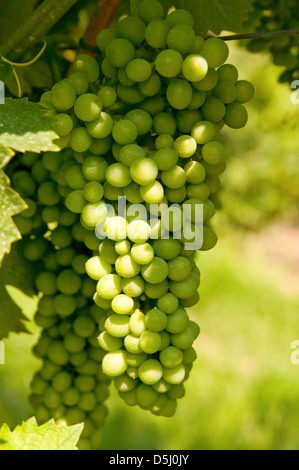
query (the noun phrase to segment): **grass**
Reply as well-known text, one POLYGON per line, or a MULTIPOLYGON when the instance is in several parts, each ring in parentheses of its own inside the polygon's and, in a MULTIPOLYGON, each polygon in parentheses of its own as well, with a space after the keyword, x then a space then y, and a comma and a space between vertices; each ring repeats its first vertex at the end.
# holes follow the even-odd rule
MULTIPOLYGON (((159 418, 141 410, 128 408, 118 397, 112 387, 109 401, 110 415, 104 428, 103 449, 133 450, 142 449, 190 450, 195 449, 298 449, 299 413, 299 366, 290 364, 291 342, 297 338, 297 317, 299 309, 299 296, 284 289, 277 276, 268 269, 262 259, 245 240, 237 236, 228 238, 222 237, 213 252, 199 254, 198 265, 202 274, 202 282, 200 290, 201 300, 198 306, 190 311, 191 318, 198 321, 201 327, 201 334, 196 343, 198 357, 186 386, 186 397, 180 401, 177 413, 172 419, 159 418)), ((7 364, 0 369, 0 422, 7 421, 12 427, 32 414, 26 402, 31 374, 40 366, 29 351, 36 339, 37 329, 30 325, 33 335, 12 335, 6 342, 7 364)), ((32 302, 26 310, 34 310, 32 302)))

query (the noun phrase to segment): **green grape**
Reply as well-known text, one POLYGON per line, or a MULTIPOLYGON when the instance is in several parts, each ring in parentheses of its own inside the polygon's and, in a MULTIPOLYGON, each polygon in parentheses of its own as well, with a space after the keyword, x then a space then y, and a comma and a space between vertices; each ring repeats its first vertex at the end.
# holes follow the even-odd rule
POLYGON ((112 133, 114 140, 118 143, 122 145, 126 145, 129 144, 134 143, 137 137, 138 133, 138 131, 136 125, 131 121, 127 119, 125 119, 115 123, 112 133))
MULTIPOLYGON (((86 129, 89 135, 89 136, 93 137, 97 139, 102 139, 107 137, 111 134, 113 127, 113 121, 111 116, 107 113, 103 111, 102 111, 98 117, 92 121, 90 122, 86 122, 86 129)), ((89 147, 88 148, 90 147, 92 143, 92 139, 89 147)))
POLYGON ((180 254, 181 250, 181 245, 179 241, 171 238, 167 239, 154 240, 153 244, 153 248, 156 256, 157 256, 167 261, 175 258, 180 254))
POLYGON ((204 183, 200 183, 202 184, 190 184, 187 189, 187 197, 190 199, 198 199, 204 201, 209 197, 210 193, 210 191, 208 185, 204 183))
POLYGON ((97 46, 100 50, 100 51, 104 53, 107 46, 111 41, 117 38, 117 31, 115 27, 109 27, 99 32, 96 38, 96 42, 97 46))
POLYGON ((152 284, 157 284, 163 282, 166 278, 168 274, 168 267, 167 263, 163 259, 156 256, 153 259, 149 264, 141 267, 141 270, 142 276, 146 282, 148 282, 152 284))
POLYGON ((246 103, 252 99, 254 95, 255 91, 254 86, 249 82, 245 80, 240 80, 238 81, 237 81, 235 86, 237 94, 236 98, 236 102, 241 103, 241 104, 246 103))
POLYGON ((129 79, 135 82, 143 82, 149 79, 151 75, 152 70, 150 64, 145 59, 137 58, 138 59, 134 59, 127 64, 126 68, 126 72, 129 79))
POLYGON ((134 244, 131 249, 131 255, 134 261, 140 265, 145 265, 149 263, 153 260, 154 256, 154 251, 152 246, 148 243, 137 243, 139 244, 134 244))
POLYGON ((156 204, 160 203, 163 199, 164 195, 164 191, 163 187, 159 181, 155 181, 147 185, 141 186, 140 191, 141 196, 146 203, 151 204, 156 204))
POLYGON ((46 253, 48 248, 48 244, 46 240, 42 238, 38 239, 25 241, 27 242, 24 244, 23 253, 24 258, 29 261, 37 261, 41 259, 45 256, 46 253))
POLYGON ((141 364, 138 369, 138 375, 140 379, 144 384, 148 385, 152 385, 158 382, 159 382, 162 377, 163 373, 163 369, 162 366, 159 361, 158 361, 154 359, 148 359, 141 364))
POLYGON ((125 337, 124 341, 124 345, 127 351, 132 354, 138 354, 142 353, 142 351, 139 344, 139 338, 133 335, 129 334, 125 337))
POLYGON ((106 331, 103 331, 98 337, 98 342, 101 348, 105 351, 110 352, 118 350, 122 347, 123 343, 123 341, 121 337, 117 337, 113 336, 106 331))
POLYGON ((121 280, 120 276, 119 276, 115 274, 110 274, 103 276, 98 282, 97 287, 97 291, 98 295, 104 299, 108 300, 112 300, 115 297, 121 293, 122 289, 121 280))
POLYGON ((134 220, 128 224, 127 229, 127 235, 130 240, 134 243, 143 243, 147 241, 150 237, 151 231, 150 227, 147 222, 141 221, 143 220, 134 220))
POLYGON ((191 132, 194 126, 200 121, 201 121, 202 117, 201 113, 197 110, 182 110, 177 113, 176 117, 177 125, 178 129, 184 134, 191 134, 191 132))
POLYGON ((114 248, 117 254, 120 255, 126 255, 130 252, 131 246, 130 242, 127 240, 123 240, 116 242, 114 248))
POLYGON ((63 344, 59 341, 53 341, 50 345, 47 352, 47 355, 49 359, 53 363, 57 365, 61 365, 62 366, 67 364, 69 359, 69 355, 63 344))
POLYGON ((112 65, 110 61, 106 58, 105 57, 101 64, 101 70, 104 76, 110 79, 116 79, 116 78, 118 75, 118 69, 112 65))
POLYGON ((99 256, 95 256, 91 258, 86 262, 85 267, 87 273, 92 279, 97 280, 101 279, 104 275, 111 274, 112 269, 111 265, 107 263, 99 256))
MULTIPOLYGON (((145 153, 143 149, 139 145, 135 144, 130 144, 123 146, 120 150, 119 157, 119 161, 124 165, 128 167, 131 167, 135 160, 141 159, 145 158, 145 153)), ((128 185, 124 185, 122 186, 126 186, 128 185)))
POLYGON ((198 121, 194 126, 191 131, 191 133, 192 137, 196 140, 197 144, 202 145, 203 145, 211 141, 214 137, 216 132, 216 128, 214 124, 212 122, 206 121, 198 121))
POLYGON ((179 306, 179 302, 177 298, 173 294, 169 293, 168 293, 158 299, 158 308, 167 314, 172 314, 177 310, 179 306))
POLYGON ((154 20, 155 19, 164 17, 164 10, 161 4, 156 0, 141 0, 140 4, 139 4, 137 12, 139 17, 140 18, 147 24, 154 20))
POLYGON ((103 228, 103 233, 111 240, 117 241, 125 239, 127 234, 127 225, 128 225, 127 221, 123 217, 117 216, 115 217, 107 218, 103 228))
POLYGON ((132 164, 130 168, 130 174, 133 181, 140 185, 146 186, 152 183, 156 180, 158 173, 158 168, 156 162, 148 158, 142 158, 135 160, 132 164))
POLYGON ((131 255, 132 254, 126 254, 128 255, 121 256, 116 260, 115 267, 116 273, 123 278, 132 278, 138 275, 140 271, 140 267, 138 263, 135 262, 131 255))
POLYGON ((95 181, 90 181, 84 185, 83 194, 85 200, 92 203, 99 202, 102 198, 104 194, 104 190, 102 185, 99 182, 95 181))
POLYGON ((139 44, 143 42, 145 38, 146 25, 140 18, 131 16, 123 19, 120 22, 117 26, 116 30, 119 37, 123 38, 128 40, 135 45, 139 44))
POLYGON ((72 108, 75 102, 76 98, 76 94, 75 90, 70 83, 66 81, 57 82, 53 87, 51 91, 51 97, 52 103, 58 111, 62 112, 67 111, 72 108))
MULTIPOLYGON (((161 134, 156 138, 155 145, 156 149, 159 150, 169 147, 170 148, 172 148, 174 144, 174 140, 172 136, 165 134, 161 134)), ((161 160, 159 159, 161 158, 157 157, 158 160, 161 160)), ((156 152, 155 157, 157 154, 156 152)))
POLYGON ((177 151, 180 157, 183 158, 188 158, 192 156, 193 156, 197 149, 197 145, 196 141, 192 136, 186 135, 182 135, 176 139, 174 143, 174 147, 177 151))
POLYGON ((155 283, 147 283, 146 281, 145 285, 144 292, 147 297, 151 299, 158 299, 167 293, 169 286, 168 280, 166 278, 165 280, 159 283, 153 284, 155 283))
POLYGON ((90 83, 92 83, 96 81, 99 77, 99 66, 97 62, 94 58, 89 55, 85 54, 80 54, 76 56, 76 57, 73 64, 74 71, 77 72, 83 73, 88 79, 90 83))
POLYGON ((105 50, 106 57, 110 61, 113 66, 118 68, 126 66, 130 60, 132 60, 134 56, 134 47, 131 42, 126 39, 120 38, 116 38, 111 41, 107 46, 105 50))
POLYGON ((163 373, 163 378, 167 383, 174 384, 179 384, 183 382, 185 377, 186 372, 183 364, 181 364, 177 366, 172 368, 164 368, 163 373))
POLYGON ((191 347, 195 339, 193 331, 189 325, 185 330, 179 333, 175 334, 171 334, 171 342, 173 346, 177 348, 182 350, 186 350, 190 348, 191 347))
POLYGON ((134 123, 137 129, 138 136, 141 136, 146 134, 151 130, 153 122, 152 118, 149 113, 141 109, 132 109, 134 110, 130 110, 125 116, 125 119, 130 121, 134 123))
POLYGON ((181 72, 183 63, 183 58, 181 54, 177 51, 173 49, 167 49, 159 53, 155 61, 155 65, 156 69, 160 75, 164 77, 171 78, 176 77, 181 72))
POLYGON ((210 121, 215 124, 216 123, 220 122, 224 117, 226 113, 226 108, 222 101, 212 96, 207 99, 201 109, 203 116, 205 121, 210 121))
POLYGON ((166 17, 166 21, 169 26, 172 27, 178 24, 185 24, 190 26, 193 27, 194 21, 192 14, 186 10, 181 9, 177 9, 173 11, 166 17))
POLYGON ((207 92, 213 90, 216 86, 218 82, 219 79, 217 71, 213 69, 208 69, 208 71, 205 77, 199 81, 198 82, 194 82, 193 85, 196 89, 197 90, 203 92, 207 92))
POLYGON ((111 306, 114 312, 118 314, 125 315, 130 314, 132 311, 134 307, 134 300, 130 297, 124 294, 120 294, 113 299, 112 302, 111 306))
POLYGON ((99 90, 98 95, 98 96, 104 108, 108 108, 114 105, 116 101, 117 97, 116 91, 110 86, 104 86, 99 90))
MULTIPOLYGON (((94 155, 104 155, 109 152, 112 146, 112 139, 111 135, 101 139, 92 139, 92 143, 89 149, 90 153, 94 155)), ((82 164, 84 162, 84 158, 80 163, 82 164)))
POLYGON ((192 27, 188 25, 184 24, 177 24, 171 28, 168 34, 167 39, 167 44, 169 49, 173 49, 178 51, 183 55, 191 51, 194 43, 195 37, 195 33, 192 27))
POLYGON ((169 273, 168 276, 171 280, 178 281, 182 281, 188 277, 191 274, 192 266, 189 260, 182 256, 178 256, 168 262, 169 273))
POLYGON ((66 197, 65 202, 66 207, 72 212, 77 213, 81 213, 83 210, 86 203, 86 201, 84 197, 84 192, 81 190, 77 190, 73 191, 66 197))
POLYGON ((169 368, 174 368, 181 364, 183 360, 183 353, 180 349, 176 348, 173 346, 169 346, 169 347, 165 349, 160 353, 159 357, 160 361, 164 367, 169 368))
POLYGON ((239 129, 245 126, 247 122, 248 118, 248 114, 246 109, 242 104, 236 102, 229 104, 226 106, 226 110, 224 118, 224 121, 226 125, 234 129, 239 129))
POLYGON ((85 127, 78 127, 74 129, 73 129, 70 135, 70 146, 74 151, 79 152, 84 152, 88 150, 90 148, 92 141, 90 134, 91 133, 88 133, 85 127))
POLYGON ((202 183, 205 179, 206 175, 206 171, 204 166, 200 163, 195 161, 190 161, 184 166, 184 170, 186 175, 186 179, 188 183, 193 184, 198 184, 202 183))
POLYGON ((55 297, 54 304, 55 310, 59 315, 64 316, 62 317, 68 316, 75 312, 75 311, 77 307, 77 302, 75 298, 75 297, 69 295, 61 294, 60 294, 55 297))
POLYGON ((159 170, 170 170, 175 166, 178 161, 178 152, 174 149, 167 147, 159 149, 154 156, 154 160, 156 163, 159 170))
POLYGON ((72 379, 71 375, 67 372, 66 371, 62 371, 57 374, 56 374, 52 380, 52 386, 54 390, 60 394, 64 393, 70 387, 72 383, 72 379))
POLYGON ((141 334, 139 343, 142 350, 144 352, 147 354, 153 354, 160 350, 161 342, 161 337, 159 333, 146 330, 141 334))
POLYGON ((95 156, 88 156, 84 161, 82 167, 82 171, 83 175, 87 181, 97 181, 101 183, 105 182, 105 176, 108 165, 105 159, 101 157, 95 156))
POLYGON ((167 170, 163 170, 161 173, 161 179, 162 181, 168 188, 177 189, 181 187, 185 184, 186 180, 186 173, 180 166, 176 165, 171 168, 172 169, 167 170))
POLYGON ((72 269, 67 269, 60 272, 57 278, 57 287, 60 292, 67 295, 73 295, 77 293, 80 289, 81 287, 81 279, 79 275, 71 270, 72 269))
POLYGON ((213 165, 213 164, 217 165, 221 163, 225 160, 226 155, 226 151, 224 146, 219 142, 215 141, 210 141, 210 142, 204 145, 202 149, 202 155, 204 159, 208 164, 213 165))
POLYGON ((187 80, 180 79, 176 79, 169 84, 167 88, 167 99, 170 105, 174 108, 180 110, 187 108, 191 101, 192 97, 192 88, 187 80))
POLYGON ((117 351, 108 352, 105 356, 102 363, 102 368, 104 373, 109 376, 113 377, 122 375, 126 370, 127 369, 127 365, 125 355, 125 351, 121 350, 115 350, 117 351))
POLYGON ((160 49, 165 47, 169 30, 169 26, 164 19, 160 18, 156 18, 149 22, 146 28, 145 37, 147 44, 155 49, 160 49))
POLYGON ((215 68, 219 67, 227 60, 229 52, 228 47, 224 41, 218 38, 208 38, 203 44, 200 49, 200 53, 204 56, 207 61, 210 68, 215 68))
POLYGON ((57 186, 54 182, 50 181, 48 181, 43 183, 38 187, 37 194, 39 200, 43 205, 50 206, 54 206, 59 203, 59 202, 61 198, 57 190, 57 186))
POLYGON ((142 333, 144 333, 146 329, 145 320, 145 316, 140 310, 136 310, 130 317, 129 324, 131 333, 136 337, 140 337, 142 333))
POLYGON ((57 291, 56 277, 55 274, 49 271, 43 271, 39 273, 38 273, 35 279, 35 283, 38 291, 41 292, 46 295, 52 295, 56 293, 57 291))
POLYGON ((164 313, 160 310, 156 308, 155 308, 148 311, 145 316, 145 324, 147 329, 151 331, 157 332, 161 332, 162 331, 166 328, 167 322, 167 317, 165 313, 164 313))
POLYGON ((188 278, 181 281, 170 281, 170 292, 180 299, 185 299, 191 297, 196 291, 196 285, 192 278, 188 278))
POLYGON ((81 95, 87 92, 89 85, 88 77, 84 73, 80 72, 74 72, 72 73, 71 73, 67 79, 67 80, 71 85, 74 89, 77 95, 81 95))
MULTIPOLYGON (((185 329, 188 325, 189 319, 187 312, 182 308, 177 309, 173 314, 168 315, 167 320, 166 330, 170 333, 179 333, 185 330, 185 329)), ((168 367, 170 366, 165 366, 168 367)))
POLYGON ((150 114, 152 116, 164 110, 164 105, 165 105, 163 97, 158 94, 144 100, 140 105, 140 108, 144 110, 150 114))
POLYGON ((173 115, 169 113, 165 112, 162 112, 155 115, 153 121, 153 125, 155 132, 159 135, 163 134, 167 134, 172 136, 175 134, 176 130, 176 121, 173 115))
POLYGON ((215 93, 216 97, 220 99, 224 104, 228 104, 231 103, 236 100, 237 96, 237 88, 232 82, 228 81, 220 81, 215 88, 215 93))
POLYGON ((80 120, 85 121, 92 121, 96 119, 100 114, 102 110, 102 103, 99 97, 91 93, 86 93, 79 96, 75 102, 74 106, 74 110, 75 114, 80 120))
POLYGON ((132 180, 130 175, 130 171, 126 166, 121 163, 115 163, 107 167, 105 176, 108 183, 113 186, 121 188, 126 186, 130 184, 132 180))
MULTIPOLYGON (((125 103, 132 105, 136 105, 140 103, 144 100, 144 96, 139 92, 138 86, 125 86, 121 84, 120 83, 117 87, 117 93, 120 99, 121 100, 125 103)), ((131 140, 130 142, 126 142, 128 143, 132 142, 131 140)))
POLYGON ((219 81, 229 81, 235 85, 238 79, 238 71, 234 65, 230 64, 224 64, 219 67, 217 71, 219 77, 219 81))
MULTIPOLYGON (((67 136, 72 131, 73 127, 73 122, 70 116, 64 113, 60 113, 55 116, 55 121, 57 122, 51 126, 54 132, 55 132, 61 137, 67 136)), ((54 171, 50 168, 46 168, 51 170, 49 171, 54 171)))
POLYGON ((67 184, 70 188, 75 190, 78 189, 83 189, 86 183, 87 182, 83 176, 81 168, 81 165, 74 165, 72 166, 66 170, 65 175, 66 180, 67 184))
POLYGON ((136 399, 139 406, 144 409, 148 409, 150 407, 155 403, 158 398, 158 393, 154 390, 152 386, 142 383, 137 387, 136 392, 136 399))

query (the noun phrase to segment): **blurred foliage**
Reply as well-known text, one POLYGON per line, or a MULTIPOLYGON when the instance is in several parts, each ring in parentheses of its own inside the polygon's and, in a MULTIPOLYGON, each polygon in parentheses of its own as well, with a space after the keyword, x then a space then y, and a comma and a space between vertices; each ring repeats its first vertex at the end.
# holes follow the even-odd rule
POLYGON ((246 128, 238 131, 225 130, 224 134, 229 154, 227 169, 222 177, 223 189, 219 196, 223 211, 222 220, 237 226, 251 230, 262 230, 268 225, 282 220, 294 224, 298 223, 299 193, 299 141, 297 137, 299 129, 299 105, 292 104, 291 99, 292 90, 286 85, 280 85, 277 81, 282 68, 273 65, 270 59, 263 55, 253 55, 231 44, 229 61, 238 65, 240 72, 240 78, 250 80, 256 88, 256 96, 247 107, 249 114, 249 120, 246 128))

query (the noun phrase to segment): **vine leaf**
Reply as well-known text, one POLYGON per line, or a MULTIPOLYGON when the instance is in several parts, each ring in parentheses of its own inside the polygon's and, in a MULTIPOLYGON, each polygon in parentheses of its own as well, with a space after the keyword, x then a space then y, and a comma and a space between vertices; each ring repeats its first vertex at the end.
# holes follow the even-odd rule
POLYGON ((53 419, 39 427, 34 416, 28 420, 19 425, 11 432, 7 424, 4 424, 0 429, 0 450, 77 450, 76 446, 83 429, 83 424, 79 424, 71 426, 67 426, 64 424, 56 424, 53 419))
POLYGON ((36 293, 34 284, 35 274, 35 266, 23 259, 22 252, 22 247, 19 243, 15 243, 12 247, 10 254, 4 258, 0 271, 0 338, 6 338, 11 331, 18 333, 21 332, 26 332, 26 328, 23 322, 27 320, 20 308, 11 298, 7 290, 7 286, 11 286, 17 288, 25 294, 32 297, 36 293))
POLYGON ((8 147, 21 152, 30 151, 38 153, 42 151, 59 151, 58 147, 53 142, 57 135, 50 127, 53 123, 53 118, 47 116, 46 111, 37 103, 30 102, 27 98, 16 99, 8 98, 3 105, 0 106, 0 142, 3 146, 8 147))
POLYGON ((6 62, 0 57, 0 82, 1 80, 4 84, 6 82, 9 77, 12 73, 13 69, 11 65, 6 62))
MULTIPOLYGON (((5 254, 10 252, 11 243, 22 238, 19 231, 12 219, 13 216, 18 214, 27 208, 25 201, 10 187, 8 178, 2 170, 0 170, 0 265, 5 254)), ((1 153, 0 158, 1 160, 1 153)))

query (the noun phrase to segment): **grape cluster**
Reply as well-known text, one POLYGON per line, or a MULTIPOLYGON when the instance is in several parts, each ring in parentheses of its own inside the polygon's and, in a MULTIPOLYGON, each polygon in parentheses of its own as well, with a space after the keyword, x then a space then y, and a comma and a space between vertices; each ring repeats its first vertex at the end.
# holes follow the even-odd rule
MULTIPOLYGON (((23 233, 31 234, 34 226, 40 235, 29 239, 23 254, 32 261, 43 260, 44 266, 36 280, 38 290, 43 293, 36 320, 45 330, 35 352, 58 371, 43 375, 41 369, 33 383, 33 400, 39 407, 39 415, 44 419, 49 413, 59 417, 67 411, 71 416, 67 421, 86 420, 96 426, 94 409, 105 411, 101 403, 104 377, 112 378, 119 394, 129 406, 137 405, 157 415, 171 416, 176 412, 177 400, 185 395, 185 384, 197 355, 192 345, 199 334, 199 326, 190 319, 186 309, 197 304, 200 273, 195 262, 196 249, 187 249, 198 233, 202 233, 203 241, 200 250, 205 251, 215 247, 217 237, 209 223, 216 210, 212 198, 220 189, 220 175, 225 169, 226 150, 220 139, 220 130, 226 125, 237 130, 246 124, 248 117, 244 104, 252 98, 255 89, 247 80, 238 80, 238 70, 231 64, 224 64, 228 57, 228 46, 218 38, 204 39, 195 34, 192 14, 179 8, 166 15, 158 0, 141 0, 136 17, 126 17, 115 26, 101 31, 97 37, 99 57, 79 53, 74 62, 72 73, 42 95, 40 103, 55 120, 53 128, 59 137, 55 142, 62 152, 46 152, 42 158, 26 156, 31 175, 15 176, 15 188, 28 186, 27 201, 36 193, 43 210, 35 221, 34 208, 17 219, 23 233), (71 389, 69 402, 63 401, 67 386, 71 389), (191 239, 183 229, 188 225, 191 229, 191 239), (198 217, 197 206, 202 207, 202 217, 198 217), (51 381, 49 393, 44 381, 51 381), (121 203, 124 198, 126 203, 124 212, 121 203), (51 252, 45 246, 50 243, 53 248, 51 252)), ((83 439, 91 432, 87 426, 83 439)))
POLYGON ((35 282, 40 296, 35 321, 42 329, 41 335, 32 352, 42 361, 41 368, 32 379, 30 402, 35 411, 37 420, 42 423, 52 418, 66 421, 69 425, 84 422, 85 426, 79 444, 79 449, 98 449, 101 442, 101 428, 104 424, 108 409, 103 402, 110 396, 108 388, 110 380, 102 371, 101 364, 104 354, 97 341, 99 320, 105 315, 105 311, 95 305, 91 299, 96 285, 86 274, 85 264, 88 259, 89 248, 82 243, 82 228, 77 215, 69 211, 63 203, 66 188, 63 176, 65 170, 70 164, 72 152, 65 152, 58 154, 44 153, 42 160, 38 154, 27 153, 19 157, 18 164, 12 175, 13 187, 22 195, 28 207, 23 213, 14 218, 23 236, 21 243, 24 260, 36 263, 37 271, 35 282))
MULTIPOLYGON (((270 51, 274 64, 285 68, 280 77, 280 82, 291 82, 299 78, 299 61, 298 57, 299 47, 299 37, 295 35, 293 36, 283 36, 267 39, 254 39, 248 42, 247 48, 251 52, 255 52, 270 51)), ((296 0, 287 0, 282 2, 278 0, 255 0, 254 5, 255 11, 259 11, 260 15, 257 31, 265 32, 269 32, 281 30, 287 30, 298 29, 299 25, 299 20, 298 5, 296 0)))

